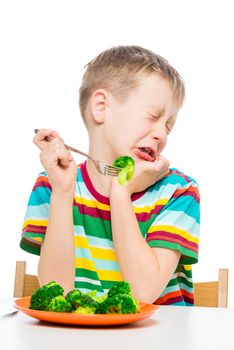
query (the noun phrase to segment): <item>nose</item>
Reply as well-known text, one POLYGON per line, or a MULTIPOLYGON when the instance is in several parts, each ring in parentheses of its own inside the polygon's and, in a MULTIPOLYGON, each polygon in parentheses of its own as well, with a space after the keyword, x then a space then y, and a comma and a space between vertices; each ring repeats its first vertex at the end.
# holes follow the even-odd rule
POLYGON ((167 131, 166 126, 162 121, 161 123, 157 123, 157 125, 155 125, 153 130, 152 131, 152 137, 160 143, 166 143, 167 137, 167 131))

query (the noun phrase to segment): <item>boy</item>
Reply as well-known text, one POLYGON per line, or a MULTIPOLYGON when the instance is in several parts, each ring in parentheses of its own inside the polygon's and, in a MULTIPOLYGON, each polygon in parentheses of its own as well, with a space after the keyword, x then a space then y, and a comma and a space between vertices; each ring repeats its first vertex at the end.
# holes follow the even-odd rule
POLYGON ((85 292, 96 289, 100 295, 108 290, 115 281, 126 280, 131 284, 133 294, 138 300, 149 303, 180 305, 193 305, 193 290, 191 264, 196 263, 198 258, 199 211, 199 196, 196 181, 175 169, 169 169, 169 163, 161 154, 184 99, 184 85, 177 71, 163 58, 146 49, 135 46, 120 46, 105 51, 88 64, 80 89, 80 110, 89 135, 89 153, 94 159, 101 160, 107 164, 112 164, 115 158, 124 155, 131 156, 135 161, 135 173, 133 179, 124 186, 119 185, 116 177, 102 176, 89 160, 77 167, 70 152, 65 148, 63 141, 56 131, 41 129, 34 138, 34 143, 41 149, 41 160, 46 172, 40 174, 31 194, 25 220, 20 247, 34 254, 40 254, 38 269, 39 280, 42 285, 54 279, 63 286, 66 292, 76 287, 85 292), (49 142, 45 141, 48 136, 54 138, 49 142))

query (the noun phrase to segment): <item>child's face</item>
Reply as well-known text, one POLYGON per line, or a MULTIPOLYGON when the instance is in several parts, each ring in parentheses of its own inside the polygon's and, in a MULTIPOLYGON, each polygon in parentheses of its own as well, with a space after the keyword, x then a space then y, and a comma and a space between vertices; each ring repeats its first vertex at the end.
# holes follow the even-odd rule
POLYGON ((167 142, 167 137, 175 122, 179 108, 174 101, 171 87, 169 82, 156 73, 141 79, 139 87, 134 90, 123 104, 120 103, 111 95, 106 112, 106 116, 103 128, 103 135, 105 140, 109 147, 107 157, 110 161, 120 156, 125 155, 131 156, 136 162, 145 161, 154 161, 164 148, 167 142))

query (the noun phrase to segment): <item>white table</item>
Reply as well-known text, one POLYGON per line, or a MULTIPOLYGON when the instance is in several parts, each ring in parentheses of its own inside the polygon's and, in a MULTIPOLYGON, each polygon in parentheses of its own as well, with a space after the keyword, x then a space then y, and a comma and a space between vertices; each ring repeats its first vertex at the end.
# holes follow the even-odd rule
POLYGON ((71 350, 151 350, 210 350, 234 350, 234 309, 196 308, 189 307, 161 306, 159 310, 151 317, 138 323, 117 327, 107 328, 75 327, 44 323, 30 317, 19 312, 6 315, 1 315, 1 311, 3 304, 12 304, 14 299, 8 299, 0 298, 0 349, 5 350, 58 350, 62 349, 71 350))

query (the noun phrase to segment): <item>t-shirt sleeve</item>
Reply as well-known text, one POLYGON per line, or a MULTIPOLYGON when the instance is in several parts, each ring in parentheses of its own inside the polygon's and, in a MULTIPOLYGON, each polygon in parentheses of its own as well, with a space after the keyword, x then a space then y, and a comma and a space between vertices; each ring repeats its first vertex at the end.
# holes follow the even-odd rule
POLYGON ((41 242, 43 242, 48 223, 50 208, 51 186, 49 182, 45 172, 39 174, 30 196, 24 220, 21 239, 20 242, 20 247, 24 250, 28 252, 33 254, 40 255, 41 242))
POLYGON ((179 264, 184 265, 190 265, 196 263, 198 259, 199 231, 200 221, 200 200, 198 187, 196 182, 192 181, 183 186, 179 186, 172 195, 168 202, 156 217, 149 229, 146 238, 146 240, 151 247, 161 247, 176 250, 180 252, 181 256, 179 264))

